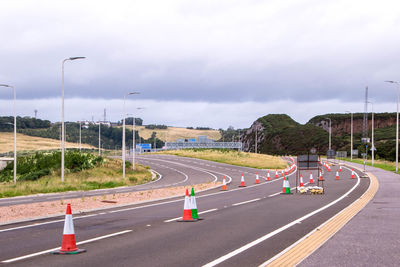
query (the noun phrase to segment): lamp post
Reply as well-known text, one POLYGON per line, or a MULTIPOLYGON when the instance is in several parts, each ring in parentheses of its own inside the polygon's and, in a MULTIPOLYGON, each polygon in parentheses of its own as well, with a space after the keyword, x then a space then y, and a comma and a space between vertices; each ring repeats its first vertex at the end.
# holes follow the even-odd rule
POLYGON ((10 85, 4 84, 0 84, 0 86, 4 87, 8 87, 13 89, 13 94, 14 100, 13 104, 14 122, 14 155, 13 176, 14 184, 16 184, 16 180, 17 164, 17 159, 16 136, 16 97, 16 91, 15 87, 10 85))
POLYGON ((324 118, 327 119, 330 121, 329 126, 329 150, 331 150, 331 119, 329 118, 324 118))
POLYGON ((351 162, 353 159, 353 113, 350 111, 345 111, 351 114, 351 149, 350 153, 351 157, 351 162))
POLYGON ((98 146, 99 146, 98 154, 100 157, 101 153, 101 122, 99 119, 99 142, 98 146))
POLYGON ((396 115, 396 174, 398 171, 398 150, 399 146, 398 142, 399 138, 399 100, 400 82, 396 81, 384 81, 390 83, 397 84, 398 88, 397 93, 397 99, 396 104, 397 102, 396 115))
POLYGON ((138 92, 131 92, 124 95, 123 112, 123 126, 122 143, 122 154, 123 174, 123 178, 125 178, 125 159, 126 155, 125 138, 125 126, 126 108, 126 98, 128 95, 139 94, 141 94, 138 92))
POLYGON ((71 61, 79 59, 85 59, 85 57, 69 57, 71 58, 67 58, 62 61, 62 125, 61 130, 62 134, 61 147, 61 181, 64 182, 64 156, 65 144, 64 117, 64 65, 66 61, 71 61))
MULTIPOLYGON (((132 132, 133 136, 132 137, 132 148, 133 146, 132 153, 132 170, 135 170, 135 154, 136 150, 135 143, 135 119, 134 114, 126 114, 128 115, 132 115, 133 122, 132 123, 132 128, 133 126, 132 132)), ((138 110, 145 109, 142 107, 137 107, 139 108, 135 108, 138 110)))
POLYGON ((81 153, 81 121, 79 121, 79 149, 81 153))
POLYGON ((373 102, 368 101, 369 104, 370 102, 372 109, 372 149, 371 147, 372 153, 372 158, 371 165, 374 166, 374 149, 375 151, 374 142, 374 113, 373 102))

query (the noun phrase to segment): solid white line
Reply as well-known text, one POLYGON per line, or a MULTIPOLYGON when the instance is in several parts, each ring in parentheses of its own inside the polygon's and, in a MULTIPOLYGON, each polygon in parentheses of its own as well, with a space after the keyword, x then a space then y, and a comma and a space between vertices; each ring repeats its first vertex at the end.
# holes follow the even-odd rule
MULTIPOLYGON (((204 214, 210 212, 219 210, 216 208, 208 210, 201 212, 197 213, 199 214, 204 214)), ((182 217, 179 217, 175 218, 163 221, 167 223, 168 222, 176 221, 177 220, 182 219, 182 217)))
MULTIPOLYGON (((24 259, 29 258, 36 256, 45 254, 60 249, 60 247, 55 247, 57 248, 54 248, 38 252, 10 259, 2 261, 2 263, 9 263, 24 259)), ((103 239, 115 236, 124 234, 133 231, 131 230, 127 230, 123 231, 98 237, 75 243, 78 245, 84 244, 87 243, 92 242, 103 239)))
POLYGON ((223 262, 228 259, 262 242, 279 233, 316 214, 322 211, 335 204, 344 198, 352 192, 358 186, 360 182, 360 178, 358 177, 357 183, 347 192, 339 198, 328 204, 295 220, 290 223, 283 226, 279 228, 274 231, 267 234, 231 252, 203 266, 204 267, 211 267, 223 262))
MULTIPOLYGON (((63 219, 59 219, 61 220, 57 220, 40 223, 35 223, 33 224, 16 227, 4 229, 0 230, 0 232, 4 232, 8 231, 15 230, 32 227, 54 223, 61 222, 65 220, 63 219)), ((86 215, 72 218, 75 220, 77 219, 89 217, 95 216, 98 214, 89 214, 91 215, 86 215)))
POLYGON ((260 200, 260 198, 255 198, 257 199, 254 199, 246 201, 233 204, 232 205, 232 206, 236 206, 245 204, 253 202, 260 200))

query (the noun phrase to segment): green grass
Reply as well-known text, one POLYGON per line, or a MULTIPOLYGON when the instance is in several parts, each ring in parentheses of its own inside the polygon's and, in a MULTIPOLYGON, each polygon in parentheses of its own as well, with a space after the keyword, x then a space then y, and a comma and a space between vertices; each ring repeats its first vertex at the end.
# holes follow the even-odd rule
POLYGON ((60 170, 52 171, 50 174, 33 181, 17 181, 15 186, 12 181, 0 183, 0 198, 35 194, 42 193, 50 193, 82 190, 83 191, 98 189, 119 187, 120 186, 130 186, 145 183, 152 180, 152 175, 148 167, 136 163, 136 170, 133 171, 130 164, 127 164, 126 173, 126 178, 122 179, 122 160, 106 158, 101 165, 93 168, 75 172, 66 173, 64 179, 64 183, 61 182, 60 175, 60 170))
MULTIPOLYGON (((382 160, 374 160, 374 167, 381 168, 381 169, 393 172, 395 172, 396 168, 395 166, 395 162, 388 161, 382 160)), ((341 158, 341 160, 346 160, 344 161, 352 162, 360 164, 364 164, 363 159, 355 159, 351 160, 348 158, 344 158, 346 159, 341 158)), ((366 163, 367 166, 372 166, 372 164, 371 160, 367 160, 366 163)))
POLYGON ((168 154, 186 157, 196 158, 229 164, 238 166, 242 166, 255 168, 262 169, 279 169, 287 167, 287 163, 280 158, 280 157, 263 154, 259 154, 244 152, 240 152, 232 150, 226 149, 185 149, 181 150, 157 152, 159 154, 168 154))

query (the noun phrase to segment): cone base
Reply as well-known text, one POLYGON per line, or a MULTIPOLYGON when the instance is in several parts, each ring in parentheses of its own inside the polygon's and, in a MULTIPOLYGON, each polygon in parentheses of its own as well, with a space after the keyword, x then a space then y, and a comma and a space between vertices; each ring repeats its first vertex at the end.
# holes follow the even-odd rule
POLYGON ((246 187, 246 185, 240 185, 237 187, 246 187))
POLYGON ((222 189, 219 191, 227 191, 227 189, 222 189))
POLYGON ((294 193, 289 192, 291 193, 288 193, 284 192, 286 193, 281 192, 280 194, 282 195, 286 195, 289 194, 290 195, 294 193))
POLYGON ((86 252, 86 249, 79 249, 72 251, 62 251, 60 248, 59 250, 53 251, 52 250, 51 254, 56 255, 69 255, 78 254, 86 252))
POLYGON ((178 222, 194 222, 199 221, 204 219, 202 218, 197 218, 199 219, 185 220, 182 219, 176 221, 178 222))

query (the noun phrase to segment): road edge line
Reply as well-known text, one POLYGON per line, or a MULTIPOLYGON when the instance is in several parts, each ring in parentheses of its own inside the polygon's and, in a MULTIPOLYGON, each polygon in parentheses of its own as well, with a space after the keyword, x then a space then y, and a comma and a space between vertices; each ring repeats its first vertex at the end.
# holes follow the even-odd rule
POLYGON ((284 265, 289 266, 296 266, 313 253, 333 236, 353 218, 372 200, 379 188, 379 183, 376 177, 372 173, 367 173, 370 179, 370 185, 366 192, 359 198, 350 205, 330 219, 314 229, 302 238, 275 256, 260 265, 261 266, 280 266, 284 265), (316 239, 321 239, 316 243, 316 239))

